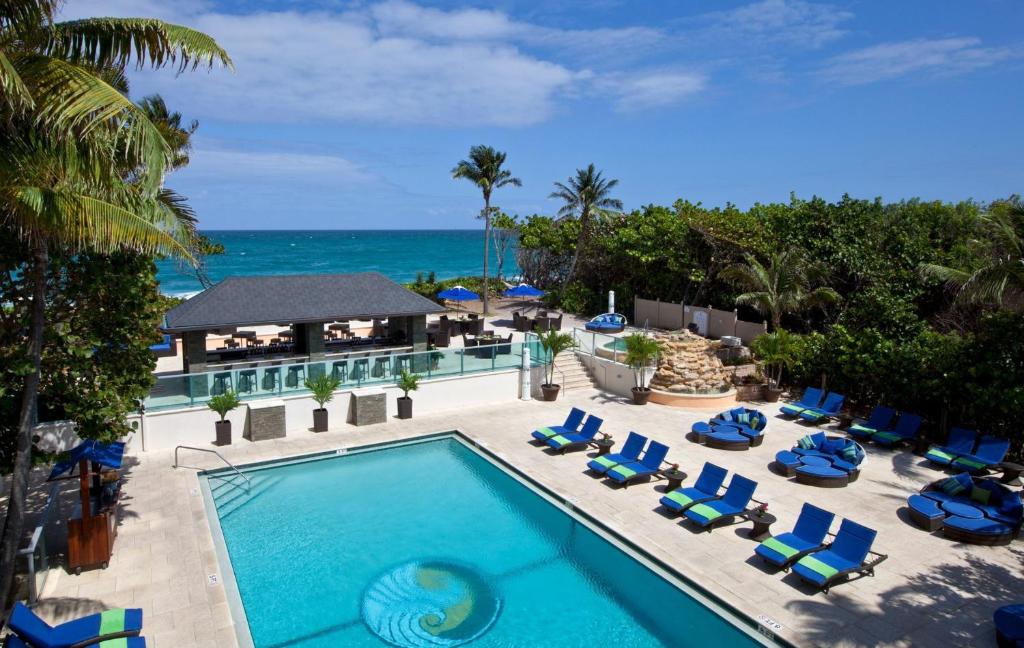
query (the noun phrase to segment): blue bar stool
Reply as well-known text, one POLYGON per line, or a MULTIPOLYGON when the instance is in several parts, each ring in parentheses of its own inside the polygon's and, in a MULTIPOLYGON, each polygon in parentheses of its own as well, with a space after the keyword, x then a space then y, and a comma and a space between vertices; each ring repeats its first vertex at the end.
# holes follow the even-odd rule
POLYGON ((238 389, 239 393, 252 393, 256 390, 257 384, 257 371, 254 369, 247 369, 239 372, 239 377, 238 389))
POLYGON ((232 391, 232 376, 231 372, 221 372, 213 375, 213 384, 211 392, 214 395, 218 395, 223 394, 228 391, 232 391))

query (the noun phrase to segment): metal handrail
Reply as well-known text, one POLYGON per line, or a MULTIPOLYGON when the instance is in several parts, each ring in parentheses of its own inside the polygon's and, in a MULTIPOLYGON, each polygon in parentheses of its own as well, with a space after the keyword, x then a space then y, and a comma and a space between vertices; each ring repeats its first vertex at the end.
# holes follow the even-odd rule
MULTIPOLYGON (((32 534, 28 545, 17 552, 19 556, 23 556, 27 559, 29 599, 29 606, 35 605, 38 599, 39 592, 37 590, 35 552, 42 537, 45 526, 50 520, 54 509, 60 510, 59 493, 60 483, 55 483, 51 487, 44 510, 32 534)), ((42 554, 42 569, 46 570, 49 568, 44 541, 44 546, 42 554)))
POLYGON ((179 468, 178 457, 178 451, 181 449, 187 449, 210 453, 215 455, 219 458, 236 474, 244 479, 247 485, 247 491, 251 486, 251 482, 248 477, 247 477, 217 451, 206 448, 182 445, 178 445, 175 449, 174 454, 175 458, 173 468, 179 468))

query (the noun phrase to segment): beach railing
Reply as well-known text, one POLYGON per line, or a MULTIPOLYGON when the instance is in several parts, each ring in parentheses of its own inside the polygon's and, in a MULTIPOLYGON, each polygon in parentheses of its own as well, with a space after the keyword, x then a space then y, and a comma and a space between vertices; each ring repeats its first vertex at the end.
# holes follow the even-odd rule
POLYGON ((579 354, 590 356, 595 356, 618 363, 625 363, 625 343, 622 338, 607 334, 575 327, 572 332, 575 343, 575 351, 579 354))
POLYGON ((328 356, 322 359, 276 364, 242 362, 215 371, 159 376, 144 403, 146 412, 183 408, 204 405, 211 397, 231 390, 243 401, 265 398, 275 398, 308 394, 305 381, 327 373, 340 379, 339 391, 396 383, 403 369, 429 379, 518 369, 522 363, 523 347, 530 344, 532 364, 537 364, 540 356, 535 351, 536 341, 521 343, 500 343, 469 348, 447 348, 416 352, 355 352, 342 356, 328 356))

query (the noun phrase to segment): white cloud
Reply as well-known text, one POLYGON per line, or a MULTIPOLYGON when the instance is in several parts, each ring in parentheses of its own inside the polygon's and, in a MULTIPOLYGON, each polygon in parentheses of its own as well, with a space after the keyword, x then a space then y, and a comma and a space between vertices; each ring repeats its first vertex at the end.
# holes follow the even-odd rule
POLYGON ((697 73, 683 72, 653 72, 647 74, 616 77, 612 76, 602 80, 599 85, 615 96, 614 107, 621 112, 632 112, 675 104, 703 90, 706 82, 705 76, 697 73))
POLYGON ((345 158, 331 155, 269 151, 245 151, 224 147, 216 143, 199 140, 191 154, 189 166, 174 175, 183 179, 217 182, 228 182, 239 180, 256 185, 286 182, 291 185, 343 188, 378 183, 380 179, 360 165, 345 158))
MULTIPOLYGON (((609 84, 623 85, 626 73, 608 70, 610 57, 618 64, 665 37, 659 30, 635 27, 567 31, 514 20, 504 12, 476 9, 443 10, 423 7, 404 0, 388 0, 342 11, 270 11, 242 14, 217 13, 201 0, 165 4, 150 0, 80 0, 64 11, 67 17, 95 15, 150 15, 189 25, 213 35, 233 58, 237 72, 188 73, 169 83, 166 74, 141 73, 134 82, 135 94, 159 91, 199 118, 281 123, 312 120, 402 125, 485 126, 518 127, 544 122, 572 100, 609 84)), ((687 94, 674 79, 675 91, 661 90, 653 105, 687 94)), ((632 74, 638 90, 651 82, 642 69, 632 74)))
POLYGON ((710 24, 704 36, 713 39, 725 39, 747 44, 780 44, 798 48, 816 48, 840 38, 846 33, 840 26, 854 17, 852 13, 830 5, 807 2, 803 0, 761 0, 731 10, 709 13, 701 18, 710 24))
POLYGON ((860 85, 895 78, 913 73, 944 75, 963 73, 993 65, 1014 55, 1011 49, 982 47, 980 39, 972 37, 955 37, 942 39, 919 39, 881 44, 845 53, 828 60, 820 73, 825 79, 844 85, 860 85))

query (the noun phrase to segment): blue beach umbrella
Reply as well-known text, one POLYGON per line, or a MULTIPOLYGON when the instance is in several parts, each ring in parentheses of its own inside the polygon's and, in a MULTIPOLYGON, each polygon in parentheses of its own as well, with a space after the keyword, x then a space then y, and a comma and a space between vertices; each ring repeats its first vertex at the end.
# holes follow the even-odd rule
POLYGON ((520 283, 520 284, 512 288, 505 290, 503 294, 507 297, 523 298, 527 299, 532 298, 542 297, 546 292, 524 283, 520 283))
POLYGON ((464 301, 480 300, 480 296, 460 285, 458 285, 440 292, 436 295, 442 299, 453 301, 460 303, 464 301))

